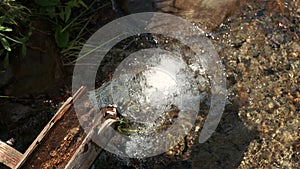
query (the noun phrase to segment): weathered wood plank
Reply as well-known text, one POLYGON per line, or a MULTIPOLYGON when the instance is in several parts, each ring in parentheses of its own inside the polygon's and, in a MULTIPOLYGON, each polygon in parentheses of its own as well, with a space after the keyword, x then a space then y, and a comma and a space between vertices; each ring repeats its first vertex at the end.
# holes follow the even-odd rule
MULTIPOLYGON (((32 158, 38 157, 39 153, 46 153, 42 151, 44 151, 48 148, 46 144, 42 144, 44 145, 42 147, 41 144, 46 142, 52 137, 48 134, 51 133, 55 138, 55 134, 59 134, 60 133, 54 133, 57 132, 53 130, 53 128, 61 124, 57 124, 63 117, 68 112, 72 111, 72 102, 76 101, 80 96, 84 94, 86 89, 82 86, 74 95, 73 97, 68 98, 64 104, 61 107, 54 116, 44 128, 30 146, 24 154, 22 158, 16 166, 15 168, 17 169, 22 168, 43 168, 40 166, 31 166, 23 167, 27 165, 23 165, 29 162, 27 161, 34 161, 32 158), (41 148, 39 149, 41 150, 36 151, 37 147, 41 148), (36 152, 34 155, 32 153, 36 152)), ((67 133, 73 129, 75 130, 76 126, 79 126, 77 125, 73 125, 72 128, 66 128, 65 131, 67 133)), ((71 122, 65 122, 68 123, 73 123, 71 122)), ((67 137, 68 135, 64 136, 67 137)), ((60 130, 59 128, 58 131, 60 130)), ((64 139, 63 137, 62 140, 64 139)))
MULTIPOLYGON (((97 137, 95 134, 99 135, 103 138, 102 142, 108 143, 114 134, 112 133, 105 134, 105 131, 117 120, 113 119, 104 119, 103 114, 95 107, 91 108, 85 106, 88 101, 85 88, 82 88, 78 90, 74 96, 69 98, 61 107, 33 142, 24 154, 24 155, 20 153, 4 143, 3 144, 3 154, 5 154, 5 164, 14 159, 7 155, 12 155, 7 151, 8 149, 16 155, 14 164, 8 166, 15 169, 42 169, 47 168, 84 169, 90 167, 98 155, 102 152, 102 148, 95 143, 94 143, 92 138, 97 137), (79 119, 87 119, 87 124, 91 131, 86 135, 80 125, 79 119), (77 114, 73 106, 73 102, 77 102, 80 107, 80 113, 82 110, 82 116, 77 114)), ((2 150, 0 146, 0 155, 2 150)))
MULTIPOLYGON (((95 143, 92 140, 94 132, 94 130, 92 130, 87 136, 80 146, 74 154, 67 165, 66 165, 65 169, 85 169, 90 167, 93 163, 97 157, 102 151, 103 149, 100 147, 95 143)), ((105 129, 113 124, 116 120, 112 119, 108 119, 103 123, 102 123, 97 133, 101 133, 101 132, 105 131, 105 129)), ((110 139, 111 138, 107 138, 107 143, 110 139)), ((114 135, 110 136, 111 137, 114 135)))
POLYGON ((22 158, 23 154, 13 148, 5 143, 1 141, 0 142, 0 163, 2 163, 8 167, 13 168, 15 168, 18 163, 19 163, 22 158))

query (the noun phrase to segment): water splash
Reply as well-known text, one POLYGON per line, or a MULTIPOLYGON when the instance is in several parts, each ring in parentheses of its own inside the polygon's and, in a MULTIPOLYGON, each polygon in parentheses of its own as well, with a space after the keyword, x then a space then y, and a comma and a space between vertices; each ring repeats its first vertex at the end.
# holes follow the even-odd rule
MULTIPOLYGON (((139 57, 133 57, 134 62, 128 63, 129 68, 120 69, 119 73, 114 74, 114 79, 96 90, 91 92, 91 99, 97 105, 101 107, 111 103, 119 103, 123 113, 134 121, 146 124, 146 129, 148 124, 164 124, 159 120, 168 115, 168 107, 176 107, 178 111, 178 116, 171 126, 163 129, 154 136, 150 134, 140 137, 139 145, 147 145, 150 141, 154 151, 150 152, 145 151, 139 157, 152 156, 162 153, 170 148, 172 143, 176 144, 177 140, 173 138, 186 135, 187 131, 191 128, 199 108, 199 103, 205 90, 209 89, 210 103, 209 113, 200 134, 199 142, 205 142, 212 134, 215 130, 221 118, 225 103, 226 95, 226 89, 224 73, 224 68, 211 42, 205 37, 204 32, 199 29, 192 24, 181 18, 167 14, 157 13, 141 13, 139 14, 126 16, 114 21, 97 31, 88 41, 81 52, 77 63, 74 70, 72 87, 73 91, 82 85, 93 88, 97 69, 107 52, 118 42, 131 36, 143 33, 149 33, 163 35, 170 38, 169 44, 172 45, 172 39, 176 39, 182 44, 189 47, 195 57, 186 58, 176 53, 180 53, 181 48, 175 49, 170 56, 175 60, 172 64, 164 64, 159 57, 152 57, 163 55, 163 53, 157 53, 155 49, 145 54, 140 54, 139 57), (153 85, 153 81, 159 80, 158 75, 164 76, 164 79, 171 80, 169 88, 159 83, 153 85), (81 67, 87 63, 94 63, 95 66, 81 67), (138 58, 142 56, 146 58, 143 62, 138 58), (151 96, 143 95, 148 92, 151 96), (157 112, 150 110, 163 110, 157 112), (191 67, 191 63, 197 63, 191 67), (183 66, 182 70, 179 66, 183 66), (175 88, 178 90, 170 90, 175 88), (158 120, 153 120, 159 117, 158 120)), ((93 140, 107 150, 122 156, 127 156, 138 157, 133 153, 129 154, 128 147, 129 139, 117 133, 112 129, 107 129, 106 133, 115 134, 114 138, 108 144, 102 141, 103 136, 96 136, 93 140)), ((79 120, 83 113, 78 105, 74 104, 79 120)), ((90 128, 83 123, 83 128, 89 132, 90 128)))
POLYGON ((96 97, 90 98, 98 98, 95 101, 101 106, 113 103, 118 105, 123 116, 129 121, 133 122, 133 126, 144 131, 142 134, 134 133, 129 136, 130 140, 125 143, 125 154, 131 157, 141 158, 150 154, 159 154, 167 150, 177 142, 168 143, 170 141, 164 140, 169 144, 162 145, 162 139, 166 139, 167 134, 173 134, 174 130, 178 130, 178 128, 168 129, 161 132, 157 132, 157 128, 163 126, 172 107, 176 107, 178 111, 179 120, 177 120, 177 125, 183 125, 188 131, 192 128, 184 125, 182 121, 186 121, 192 126, 199 110, 199 106, 204 93, 200 93, 198 83, 208 83, 204 77, 194 76, 193 66, 187 64, 178 54, 158 49, 144 49, 132 54, 120 63, 115 72, 112 80, 96 90, 96 97))

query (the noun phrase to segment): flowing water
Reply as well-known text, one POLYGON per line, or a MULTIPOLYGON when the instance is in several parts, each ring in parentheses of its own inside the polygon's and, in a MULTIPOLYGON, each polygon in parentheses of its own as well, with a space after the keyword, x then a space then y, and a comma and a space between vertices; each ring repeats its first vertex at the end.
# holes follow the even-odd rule
MULTIPOLYGON (((105 83, 99 88, 91 92, 90 97, 94 104, 100 107, 104 107, 110 104, 117 104, 125 122, 129 124, 130 131, 138 131, 125 135, 112 130, 106 131, 115 134, 108 144, 102 142, 100 136, 94 140, 98 144, 106 150, 123 157, 138 158, 152 157, 163 153, 180 143, 194 126, 198 114, 200 110, 200 105, 204 98, 210 98, 210 102, 211 106, 206 107, 209 111, 207 118, 200 135, 199 142, 204 142, 209 138, 216 128, 221 117, 225 103, 226 92, 224 72, 224 69, 212 44, 201 29, 195 25, 181 18, 166 14, 156 13, 144 13, 133 15, 123 18, 126 23, 122 28, 131 34, 135 34, 140 31, 143 32, 145 28, 151 32, 158 46, 157 48, 149 48, 131 52, 117 66, 110 81, 105 83)), ((90 41, 95 43, 102 32, 100 30, 90 41)), ((98 56, 96 52, 86 52, 94 56, 98 56)), ((101 46, 95 50, 100 51, 101 46)), ((108 57, 116 57, 116 54, 108 57)), ((122 20, 117 21, 122 23, 122 20)))
POLYGON ((208 89, 203 88, 210 82, 204 76, 198 75, 193 71, 195 63, 191 64, 186 63, 181 56, 174 53, 168 52, 158 49, 154 50, 150 49, 144 49, 132 54, 121 62, 121 64, 117 67, 112 80, 96 90, 96 96, 94 102, 101 107, 111 104, 117 104, 125 120, 132 122, 130 127, 143 132, 137 133, 131 133, 128 140, 123 139, 124 148, 122 154, 126 156, 139 158, 157 155, 166 151, 172 146, 178 143, 178 141, 171 141, 167 139, 168 134, 173 136, 184 135, 190 130, 194 123, 199 110, 199 106, 202 100, 206 97, 208 89), (173 126, 170 125, 164 129, 159 131, 157 129, 165 126, 167 121, 174 121, 173 126), (181 124, 184 128, 183 133, 173 132, 179 129, 181 124), (172 111, 176 111, 176 117, 169 117, 172 111))

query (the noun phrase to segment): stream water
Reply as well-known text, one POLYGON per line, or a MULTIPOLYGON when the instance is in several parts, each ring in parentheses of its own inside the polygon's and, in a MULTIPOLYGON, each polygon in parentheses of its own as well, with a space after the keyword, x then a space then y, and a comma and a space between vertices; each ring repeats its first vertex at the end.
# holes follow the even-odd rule
MULTIPOLYGON (((144 33, 153 33, 157 48, 142 49, 131 53, 117 64, 111 80, 105 83, 99 88, 90 92, 90 98, 96 107, 105 107, 109 104, 117 104, 124 119, 130 123, 131 130, 138 131, 125 136, 112 129, 108 129, 104 132, 115 135, 108 143, 102 139, 103 135, 94 138, 95 142, 107 151, 122 157, 140 158, 152 157, 163 153, 179 144, 183 145, 188 144, 182 141, 194 126, 198 114, 201 109, 200 106, 205 98, 209 98, 208 104, 204 109, 209 112, 200 134, 199 142, 204 142, 212 135, 220 120, 225 105, 226 95, 224 68, 212 44, 199 27, 179 17, 173 15, 160 13, 140 13, 123 17, 108 24, 99 30, 88 40, 79 57, 83 58, 77 62, 74 71, 73 86, 80 85, 91 86, 96 75, 95 67, 90 67, 86 70, 82 68, 82 64, 99 62, 103 60, 115 60, 123 54, 107 56, 106 52, 123 39, 144 33), (120 27, 112 29, 116 24, 120 27)), ((90 129, 83 125, 84 130, 90 129)), ((184 151, 184 147, 179 150, 184 151)))
MULTIPOLYGON (((111 64, 103 63, 99 68, 101 77, 106 77, 98 81, 93 81, 91 85, 101 85, 96 90, 97 96, 92 96, 92 100, 101 107, 116 102, 121 109, 122 113, 132 124, 132 128, 144 131, 132 133, 126 138, 121 133, 107 149, 114 153, 105 150, 95 162, 92 168, 116 169, 141 168, 145 169, 162 168, 204 168, 299 168, 300 161, 299 130, 299 79, 299 26, 299 1, 295 0, 249 1, 243 10, 237 15, 226 21, 218 27, 225 18, 221 18, 214 25, 214 32, 207 35, 218 48, 218 52, 226 68, 227 85, 230 91, 230 104, 226 106, 224 114, 216 130, 210 139, 202 144, 198 144, 199 132, 208 116, 210 108, 217 106, 211 103, 213 94, 211 86, 214 82, 206 71, 212 69, 214 64, 204 64, 199 60, 189 60, 187 56, 192 52, 177 44, 171 39, 155 39, 158 43, 147 46, 146 41, 127 43, 120 53, 113 53, 105 59, 114 61, 123 58, 119 65, 112 67, 114 72, 111 81, 107 81, 111 64), (171 128, 175 123, 182 124, 190 119, 185 118, 195 116, 183 110, 194 110, 198 105, 199 111, 194 126, 188 135, 179 141, 175 139, 177 133, 171 128), (168 138, 179 144, 162 154, 152 157, 142 158, 168 149, 154 146, 164 141, 161 136, 164 131, 172 131, 173 137, 168 138), (147 59, 135 50, 142 47, 149 48, 149 46, 169 50, 172 54, 165 52, 160 55, 169 62, 160 61, 154 56, 158 53, 151 53, 147 59), (195 100, 179 101, 183 98, 177 94, 182 92, 184 97, 192 96, 195 100), (181 154, 176 154, 177 150, 181 150, 182 140, 185 146, 181 154), (123 52, 128 48, 135 49, 129 51, 123 52), (189 86, 185 81, 194 83, 189 86), (174 111, 179 113, 174 115, 170 116, 174 111), (190 78, 196 73, 197 77, 190 78), (194 81, 200 82, 195 86, 194 81), (135 62, 137 65, 128 65, 135 62)), ((15 148, 23 153, 32 141, 53 115, 58 103, 68 99, 68 95, 60 97, 54 102, 48 100, 47 95, 8 100, 1 100, 1 140, 5 141, 11 138, 16 138, 15 148)), ((188 18, 190 13, 193 19, 201 18, 211 21, 216 20, 209 15, 213 13, 215 17, 226 16, 235 6, 226 3, 228 8, 223 7, 203 12, 195 7, 191 7, 187 2, 181 5, 187 5, 187 12, 182 14, 188 18)), ((90 28, 92 32, 112 20, 116 19, 117 13, 108 6, 104 10, 99 12, 93 19, 94 27, 90 28)), ((129 11, 134 11, 142 12, 144 4, 138 5, 134 2, 144 2, 149 0, 130 0, 129 11)), ((182 22, 174 22, 169 30, 179 37, 184 37, 179 30, 182 22)), ((21 80, 21 90, 29 79, 25 77, 26 81, 21 80)), ((107 31, 112 32, 123 25, 115 26, 107 31)), ((183 126, 182 130, 177 130, 181 135, 187 131, 183 126)), ((144 35, 140 34, 133 38, 139 39, 144 35)), ((205 2, 217 2, 214 0, 205 0, 205 2)), ((35 72, 42 72, 33 66, 35 72)), ((136 30, 134 26, 127 31, 136 30)), ((48 45, 45 50, 49 56, 48 45)), ((105 35, 97 38, 105 39, 105 35)), ((86 76, 91 75, 87 71, 86 76)), ((43 79, 43 83, 49 83, 43 79)), ((208 53, 204 50, 203 55, 208 53)))
POLYGON ((124 145, 122 155, 138 158, 147 157, 157 155, 167 151, 171 147, 176 145, 179 141, 171 141, 167 139, 167 135, 174 135, 173 138, 178 138, 182 137, 192 128, 199 110, 199 106, 202 100, 206 97, 208 89, 202 87, 210 82, 204 76, 196 75, 193 71, 192 66, 187 64, 180 56, 173 53, 164 51, 160 49, 145 49, 134 53, 122 61, 120 65, 117 67, 112 80, 95 91, 96 97, 90 98, 97 98, 93 101, 101 107, 111 104, 116 104, 119 106, 122 116, 128 121, 132 123, 131 127, 142 132, 140 133, 133 133, 127 138, 122 138, 122 144, 119 141, 119 145, 124 145), (158 132, 158 128, 163 126, 166 121, 170 122, 174 120, 173 126, 162 131, 158 132), (174 130, 178 130, 184 126, 184 133, 174 133, 174 130), (169 115, 175 109, 177 110, 175 119, 169 115))

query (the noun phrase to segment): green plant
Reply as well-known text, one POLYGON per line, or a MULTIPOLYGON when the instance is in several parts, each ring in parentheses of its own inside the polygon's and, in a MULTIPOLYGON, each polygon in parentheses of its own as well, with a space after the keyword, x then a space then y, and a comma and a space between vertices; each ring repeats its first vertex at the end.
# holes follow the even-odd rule
POLYGON ((54 25, 55 35, 55 39, 58 46, 58 47, 63 48, 67 47, 69 42, 70 34, 70 27, 74 26, 74 22, 76 22, 76 20, 70 20, 71 15, 77 8, 84 7, 85 9, 89 9, 88 8, 85 3, 81 0, 73 0, 66 2, 65 2, 58 0, 35 0, 35 3, 39 5, 38 14, 42 15, 47 16, 54 25))
POLYGON ((68 58, 76 58, 83 45, 84 42, 82 37, 89 31, 85 31, 85 30, 90 20, 92 19, 93 15, 92 11, 90 10, 96 1, 94 1, 88 5, 83 2, 83 0, 71 0, 67 1, 57 0, 35 0, 35 2, 38 6, 37 15, 42 15, 49 19, 50 22, 53 23, 53 27, 55 39, 57 46, 62 49, 61 52, 64 61, 69 59, 68 63, 70 63, 74 60, 68 58))
POLYGON ((24 56, 26 53, 26 41, 28 40, 29 34, 28 32, 26 33, 22 30, 23 26, 28 22, 28 18, 30 15, 30 10, 20 4, 15 2, 15 0, 3 0, 1 1, 0 2, 0 38, 1 46, 3 47, 0 51, 0 56, 4 56, 4 67, 7 67, 9 63, 9 52, 11 52, 15 47, 20 46, 21 46, 21 56, 24 56))

